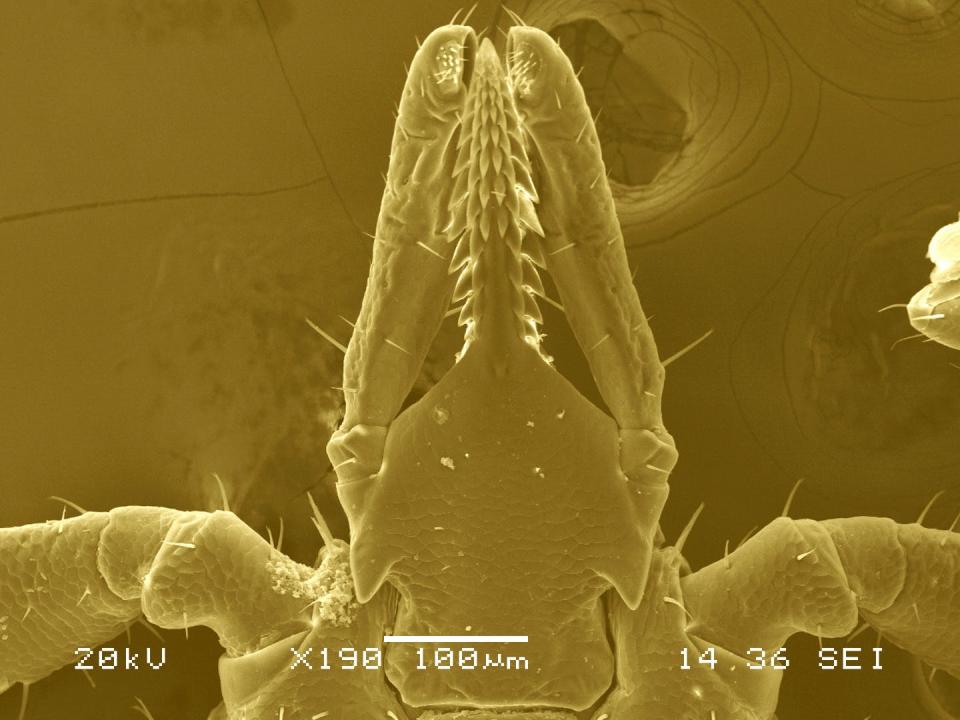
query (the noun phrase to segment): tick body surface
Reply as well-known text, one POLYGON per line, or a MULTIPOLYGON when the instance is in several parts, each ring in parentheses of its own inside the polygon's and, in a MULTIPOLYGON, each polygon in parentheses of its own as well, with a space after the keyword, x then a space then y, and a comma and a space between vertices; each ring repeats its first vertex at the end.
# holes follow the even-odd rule
POLYGON ((314 567, 294 562, 228 511, 207 513, 134 506, 0 531, 0 689, 33 683, 74 658, 74 650, 108 641, 138 618, 178 631, 200 624, 214 629, 225 651, 219 665, 223 701, 210 720, 769 720, 775 716, 783 668, 746 669, 752 650, 773 657, 794 632, 843 638, 861 618, 932 667, 960 678, 960 534, 881 518, 799 519, 779 517, 716 562, 694 572, 681 554, 690 527, 672 547, 658 529, 678 451, 662 420, 664 368, 632 280, 592 117, 570 62, 550 36, 520 24, 508 32, 503 59, 467 25, 447 25, 425 38, 410 67, 398 114, 366 291, 343 362, 344 419, 327 446, 350 527, 350 543, 334 538, 314 505, 314 521, 325 543, 314 567), (548 274, 609 414, 592 404, 556 370, 542 343, 540 309, 548 274), (402 408, 435 336, 452 303, 465 336, 453 368, 414 404, 402 408), (717 666, 685 661, 708 654, 717 666), (336 656, 351 668, 325 669, 336 656))
POLYGON ((414 648, 398 647, 387 651, 388 676, 411 705, 591 708, 609 687, 615 670, 601 598, 613 588, 631 608, 639 605, 670 468, 676 456, 660 423, 659 406, 643 391, 661 391, 662 370, 629 274, 609 191, 584 179, 604 171, 589 124, 590 115, 568 60, 545 33, 517 27, 508 35, 505 64, 488 39, 478 44, 469 28, 443 28, 428 37, 413 64, 409 84, 425 63, 441 63, 451 34, 463 44, 463 80, 448 100, 457 103, 457 126, 448 141, 453 164, 442 185, 450 186, 444 244, 434 243, 444 263, 420 252, 415 266, 382 270, 396 256, 375 250, 372 274, 433 273, 454 288, 421 300, 433 304, 418 315, 440 318, 451 301, 457 305, 465 340, 455 365, 426 395, 383 428, 377 412, 394 388, 388 376, 358 361, 360 346, 377 342, 375 326, 363 324, 367 309, 391 304, 371 283, 346 360, 345 385, 369 376, 370 390, 348 399, 347 418, 329 445, 330 456, 343 470, 338 491, 351 523, 351 562, 359 599, 366 602, 387 582, 400 593, 396 632, 405 635, 447 634, 469 625, 480 634, 520 633, 531 638, 528 654, 540 680, 532 685, 524 673, 442 675, 418 671, 414 648), (593 347, 590 359, 615 419, 599 411, 556 371, 541 346, 539 300, 544 293, 541 271, 551 271, 581 344, 593 347), (550 157, 535 177, 531 157, 550 157), (545 231, 541 216, 553 227, 568 227, 564 233, 545 231), (596 288, 614 286, 612 300, 596 288), (656 454, 660 472, 646 469, 656 454), (569 242, 575 246, 562 256, 556 251, 569 242))

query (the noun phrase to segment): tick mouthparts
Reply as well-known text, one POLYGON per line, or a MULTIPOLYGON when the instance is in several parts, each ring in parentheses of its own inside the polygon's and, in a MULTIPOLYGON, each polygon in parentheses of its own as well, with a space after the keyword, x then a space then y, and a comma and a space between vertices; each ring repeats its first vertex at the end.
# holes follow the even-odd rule
POLYGON ((499 71, 500 67, 500 62, 499 57, 493 44, 489 38, 484 38, 481 42, 479 50, 477 54, 477 63, 478 67, 486 67, 495 66, 499 71))
POLYGON ((489 38, 483 38, 478 49, 476 34, 472 28, 466 26, 448 27, 449 31, 459 31, 439 46, 434 55, 433 81, 440 95, 446 97, 456 96, 462 88, 468 88, 475 68, 483 68, 487 74, 496 73, 502 74, 505 68, 509 91, 517 98, 526 98, 540 90, 543 62, 534 42, 513 27, 508 35, 503 63, 494 45, 489 38))
POLYGON ((483 40, 476 54, 463 105, 449 208, 451 219, 447 229, 449 241, 455 243, 450 269, 458 274, 453 296, 455 302, 463 301, 458 322, 464 328, 464 344, 459 359, 474 342, 482 341, 487 353, 494 357, 495 366, 502 370, 519 347, 528 346, 540 353, 539 325, 543 320, 535 297, 544 294, 535 261, 543 255, 537 235, 543 232, 533 204, 537 201, 523 130, 514 99, 514 88, 490 39, 483 40))
POLYGON ((452 37, 440 45, 434 57, 433 79, 439 94, 443 97, 454 97, 469 83, 473 58, 476 53, 477 36, 472 28, 464 26, 450 29, 456 30, 459 37, 452 37))

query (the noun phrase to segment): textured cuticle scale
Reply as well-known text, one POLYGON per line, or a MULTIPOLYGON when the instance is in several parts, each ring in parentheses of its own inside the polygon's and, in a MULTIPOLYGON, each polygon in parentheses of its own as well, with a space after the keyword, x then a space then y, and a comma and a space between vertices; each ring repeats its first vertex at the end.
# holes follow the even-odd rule
POLYGON ((0 529, 0 679, 0 692, 6 683, 34 682, 75 658, 76 645, 70 641, 72 635, 102 642, 119 634, 140 610, 140 599, 123 599, 114 594, 98 569, 98 550, 100 535, 110 522, 107 513, 90 513, 85 518, 0 529))
MULTIPOLYGON (((820 92, 817 78, 804 65, 763 9, 752 3, 708 0, 680 3, 658 3, 646 9, 623 0, 609 0, 588 4, 572 1, 534 0, 524 11, 524 19, 531 24, 550 31, 575 23, 596 23, 623 48, 623 55, 642 73, 648 73, 656 90, 651 102, 666 102, 672 111, 685 113, 686 121, 673 158, 648 182, 634 186, 611 180, 617 211, 629 243, 645 244, 673 236, 777 182, 803 153, 816 123, 820 92)), ((597 124, 615 123, 615 107, 606 107, 597 124)), ((639 138, 640 144, 657 140, 639 138)))
POLYGON ((409 716, 398 700, 395 691, 385 683, 383 669, 333 672, 319 669, 319 650, 326 647, 332 659, 338 657, 341 649, 382 648, 383 629, 391 624, 395 600, 389 592, 384 592, 362 607, 349 625, 314 622, 308 630, 286 637, 256 652, 234 658, 222 656, 219 666, 224 702, 220 715, 211 716, 210 720, 276 720, 282 707, 284 720, 312 720, 407 720, 409 716), (290 649, 294 649, 313 664, 313 671, 301 666, 291 669, 295 656, 290 649))
POLYGON ((772 522, 730 555, 680 580, 684 603, 693 618, 687 629, 693 635, 736 652, 744 643, 765 647, 779 647, 796 631, 827 638, 842 637, 856 628, 858 609, 867 622, 903 648, 955 676, 960 672, 957 644, 960 640, 960 628, 955 621, 960 599, 960 577, 955 570, 960 535, 951 531, 926 528, 918 524, 901 525, 888 518, 862 517, 832 519, 819 522, 781 517, 772 522), (776 584, 756 583, 756 577, 777 577, 776 584))
MULTIPOLYGON (((401 719, 402 711, 382 681, 382 673, 323 675, 306 684, 286 673, 293 641, 336 647, 377 647, 391 607, 388 593, 362 608, 355 603, 345 542, 335 540, 323 550, 317 568, 300 565, 279 552, 230 512, 185 512, 159 507, 127 506, 62 520, 0 529, 0 692, 16 682, 32 683, 76 659, 77 647, 94 647, 113 639, 140 616, 161 627, 181 631, 200 624, 213 628, 226 652, 220 662, 222 688, 233 717, 268 717, 282 703, 288 708, 287 717, 296 718, 321 703, 344 708, 359 720, 380 720, 388 709, 401 719)), ((346 713, 329 716, 345 720, 346 713)))

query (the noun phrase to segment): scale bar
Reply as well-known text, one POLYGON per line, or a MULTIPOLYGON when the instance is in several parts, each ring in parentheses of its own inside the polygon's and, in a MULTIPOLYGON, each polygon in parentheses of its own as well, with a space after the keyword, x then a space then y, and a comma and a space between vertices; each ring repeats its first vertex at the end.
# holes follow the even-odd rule
POLYGON ((528 643, 528 635, 444 635, 440 636, 434 635, 385 635, 383 639, 384 643, 476 643, 528 643))

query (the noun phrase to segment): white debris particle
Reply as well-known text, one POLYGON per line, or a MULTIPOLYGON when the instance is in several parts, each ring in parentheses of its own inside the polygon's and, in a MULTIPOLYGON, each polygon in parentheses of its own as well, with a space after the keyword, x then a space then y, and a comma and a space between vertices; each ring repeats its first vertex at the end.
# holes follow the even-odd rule
POLYGON ((464 458, 468 459, 470 458, 470 454, 469 452, 465 452, 464 454, 464 458))
POLYGON ((465 631, 468 632, 472 631, 472 625, 469 625, 465 626, 465 631))
POLYGON ((273 552, 265 564, 268 576, 272 582, 272 591, 278 594, 309 601, 305 608, 313 607, 312 616, 321 624, 336 627, 348 627, 353 624, 358 608, 353 592, 353 582, 349 567, 349 545, 336 539, 333 545, 326 548, 319 566, 315 568, 300 564, 277 552, 273 552))
POLYGON ((541 467, 537 466, 533 468, 533 473, 541 478, 542 478, 546 477, 541 467))
POLYGON ((445 467, 451 470, 455 470, 455 465, 454 461, 451 457, 445 456, 440 459, 440 464, 445 467))
POLYGON ((433 420, 439 425, 445 424, 449 419, 450 415, 449 411, 441 406, 437 405, 433 407, 432 414, 433 420))
POLYGON ((561 410, 557 412, 556 416, 558 420, 562 420, 564 418, 565 414, 565 409, 561 409, 561 410))
POLYGON ((533 420, 529 420, 527 421, 526 422, 526 426, 529 427, 535 427, 535 423, 533 420))

